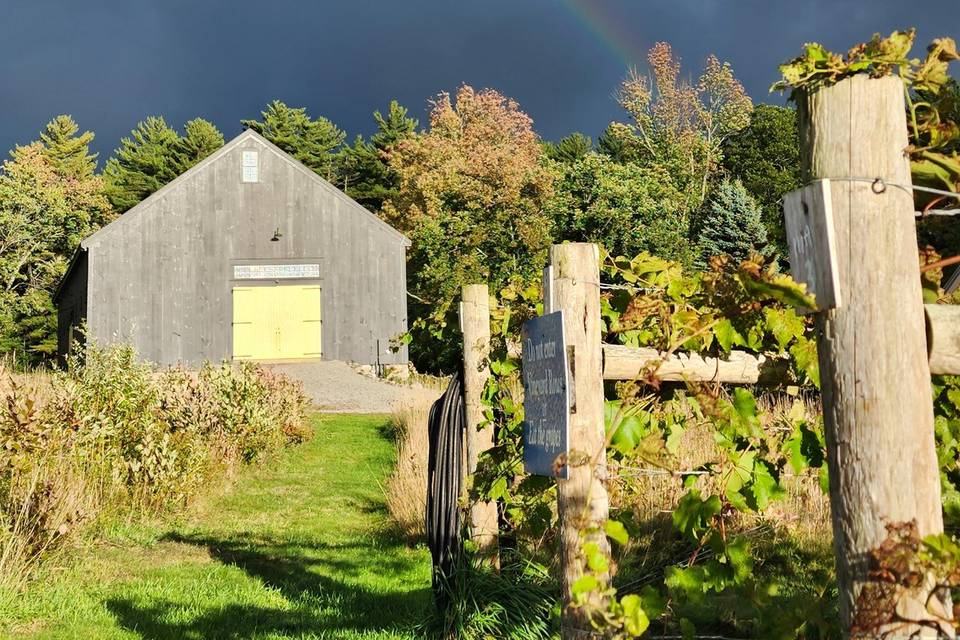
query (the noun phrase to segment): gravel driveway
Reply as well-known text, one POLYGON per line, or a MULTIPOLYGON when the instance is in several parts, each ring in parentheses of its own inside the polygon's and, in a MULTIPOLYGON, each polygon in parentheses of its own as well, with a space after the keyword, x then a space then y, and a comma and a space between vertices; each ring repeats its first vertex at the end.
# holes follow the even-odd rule
POLYGON ((319 361, 321 362, 270 364, 270 368, 302 381, 305 391, 313 400, 319 410, 329 412, 372 413, 389 413, 394 402, 399 400, 408 388, 366 376, 357 372, 346 363, 335 361, 319 361))

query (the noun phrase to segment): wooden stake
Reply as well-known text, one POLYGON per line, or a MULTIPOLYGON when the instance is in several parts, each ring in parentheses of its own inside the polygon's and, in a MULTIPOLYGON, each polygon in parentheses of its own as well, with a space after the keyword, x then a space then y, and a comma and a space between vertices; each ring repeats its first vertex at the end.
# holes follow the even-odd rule
MULTIPOLYGON (((570 356, 572 401, 569 430, 568 480, 558 480, 558 504, 561 532, 561 559, 563 570, 563 600, 562 635, 565 640, 592 637, 588 613, 581 608, 571 608, 573 584, 584 574, 584 561, 581 550, 584 543, 594 542, 609 559, 610 549, 605 530, 609 509, 607 491, 601 480, 605 476, 606 468, 599 281, 599 251, 595 244, 577 243, 552 246, 550 254, 552 269, 552 311, 564 311, 564 328, 570 356)), ((606 598, 595 594, 588 601, 588 607, 606 607, 606 598)), ((607 587, 609 575, 601 575, 601 590, 607 587)))
MULTIPOLYGON (((490 375, 488 360, 490 349, 490 315, 488 286, 484 284, 462 286, 461 326, 464 342, 464 373, 465 407, 467 430, 468 473, 472 475, 476 472, 479 455, 493 446, 494 438, 492 426, 479 427, 485 421, 481 399, 485 385, 490 375)), ((477 545, 481 552, 498 566, 498 518, 496 502, 484 501, 471 505, 469 520, 472 541, 477 545)))
POLYGON ((927 345, 931 373, 954 375, 960 374, 960 306, 950 305, 929 304, 924 307, 926 315, 927 345))
MULTIPOLYGON (((842 622, 848 635, 858 595, 866 578, 869 552, 887 538, 886 523, 916 520, 922 536, 943 531, 937 458, 935 452, 929 366, 927 359, 912 193, 895 185, 911 185, 902 79, 894 76, 876 79, 859 74, 830 87, 820 89, 800 99, 801 136, 805 181, 830 178, 842 307, 817 315, 818 345, 830 472, 830 495, 842 622), (847 179, 881 177, 888 187, 880 194, 871 184, 847 179)), ((910 615, 922 615, 925 609, 909 607, 910 615)))

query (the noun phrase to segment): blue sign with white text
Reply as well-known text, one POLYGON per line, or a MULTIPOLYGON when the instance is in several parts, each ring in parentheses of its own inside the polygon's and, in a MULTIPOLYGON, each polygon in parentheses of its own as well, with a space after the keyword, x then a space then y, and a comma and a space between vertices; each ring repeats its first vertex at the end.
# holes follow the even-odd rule
POLYGON ((527 320, 522 329, 522 355, 524 399, 523 451, 525 468, 528 473, 566 479, 567 475, 566 457, 568 452, 569 430, 569 381, 562 311, 527 320))

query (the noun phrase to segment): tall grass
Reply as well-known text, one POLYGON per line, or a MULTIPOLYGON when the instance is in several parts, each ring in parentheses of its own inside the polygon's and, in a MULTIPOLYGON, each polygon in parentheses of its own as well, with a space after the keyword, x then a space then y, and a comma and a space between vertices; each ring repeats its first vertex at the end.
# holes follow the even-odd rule
POLYGON ((441 392, 434 389, 411 388, 393 408, 391 423, 397 451, 396 467, 386 481, 383 488, 386 502, 391 518, 404 539, 411 543, 422 541, 425 534, 424 528, 426 503, 428 440, 428 421, 430 408, 441 392))
POLYGON ((153 514, 183 506, 205 485, 237 464, 254 462, 305 436, 303 423, 308 403, 298 383, 251 365, 206 366, 195 373, 178 368, 159 372, 137 362, 132 348, 120 346, 104 350, 89 348, 82 363, 75 359, 67 371, 53 374, 16 375, 0 370, 0 587, 20 587, 37 561, 78 533, 109 516, 153 514))
MULTIPOLYGON (((685 541, 678 540, 671 515, 685 492, 684 478, 652 468, 646 473, 611 465, 609 486, 611 511, 636 524, 639 534, 632 537, 627 547, 621 548, 618 559, 621 583, 634 590, 639 585, 652 584, 661 579, 666 567, 689 560, 690 552, 685 541)), ((787 496, 782 500, 773 502, 763 514, 729 513, 727 523, 730 531, 740 533, 753 540, 790 539, 804 546, 818 547, 832 538, 828 497, 821 488, 817 470, 808 470, 797 476, 787 468, 782 479, 787 496)), ((769 438, 777 439, 790 422, 787 416, 800 410, 808 421, 815 422, 821 411, 818 399, 797 398, 778 392, 770 392, 757 397, 764 430, 769 438)), ((690 427, 684 432, 676 455, 670 459, 670 466, 678 471, 695 470, 720 455, 714 438, 716 427, 708 421, 690 427)), ((697 477, 696 486, 706 494, 723 494, 722 478, 710 474, 697 477)), ((690 413, 690 424, 696 422, 690 413)))
MULTIPOLYGON (((451 605, 430 619, 424 628, 443 638, 547 638, 554 632, 553 614, 560 590, 547 573, 556 562, 552 550, 557 541, 552 532, 536 540, 520 539, 521 551, 505 549, 505 568, 499 575, 466 559, 448 585, 441 585, 451 605)), ((682 478, 657 468, 619 467, 611 462, 608 486, 612 513, 637 525, 629 545, 617 549, 617 587, 624 593, 634 592, 646 585, 661 586, 665 569, 690 560, 689 544, 677 535, 670 516, 686 491, 682 478)), ((829 544, 831 537, 828 496, 822 492, 815 469, 795 476, 788 470, 783 481, 788 496, 760 515, 732 514, 729 520, 730 529, 752 540, 770 563, 760 563, 757 570, 807 572, 798 579, 820 580, 824 565, 830 569, 829 544)), ((397 465, 384 487, 389 513, 404 537, 411 542, 422 541, 428 452, 427 423, 430 405, 435 396, 408 397, 394 407, 392 425, 397 447, 397 465)), ((772 391, 757 397, 764 430, 770 438, 780 439, 799 410, 810 423, 820 419, 819 400, 772 391)), ((719 457, 713 423, 697 420, 692 411, 677 453, 669 461, 672 469, 693 470, 719 457)), ((720 480, 704 475, 698 481, 704 491, 722 493, 722 487, 706 486, 720 480)))
POLYGON ((559 624, 559 584, 544 568, 521 559, 509 559, 498 573, 481 560, 464 556, 448 581, 442 581, 438 586, 449 605, 442 610, 435 610, 425 621, 421 629, 425 637, 441 638, 445 640, 485 640, 493 638, 505 640, 545 640, 556 637, 559 624))

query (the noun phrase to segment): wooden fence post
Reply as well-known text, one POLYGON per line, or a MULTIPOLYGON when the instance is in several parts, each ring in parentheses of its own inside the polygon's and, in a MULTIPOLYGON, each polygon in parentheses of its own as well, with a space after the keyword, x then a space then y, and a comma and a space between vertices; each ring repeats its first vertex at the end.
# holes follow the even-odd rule
MULTIPOLYGON (((545 312, 562 310, 571 373, 570 390, 571 404, 569 430, 568 479, 558 481, 558 507, 561 531, 561 557, 563 572, 563 602, 562 635, 564 640, 592 637, 592 629, 586 610, 571 607, 573 585, 584 573, 584 562, 581 550, 584 543, 593 542, 609 558, 610 548, 605 531, 609 508, 607 491, 601 479, 605 477, 606 465, 599 280, 599 250, 595 244, 573 243, 552 246, 550 255, 552 282, 545 283, 545 312)), ((589 606, 605 607, 604 597, 594 594, 588 601, 589 606)), ((608 586, 609 575, 602 575, 600 581, 601 590, 608 586)))
MULTIPOLYGON (((842 306, 817 314, 817 334, 829 462, 831 506, 842 624, 849 635, 857 598, 866 578, 869 551, 887 537, 886 523, 916 520, 921 536, 943 531, 937 458, 935 451, 930 376, 927 357, 909 161, 904 150, 908 145, 902 80, 894 76, 877 79, 857 75, 803 96, 800 101, 801 140, 805 181, 830 178, 842 306), (868 181, 850 182, 849 178, 882 178, 887 188, 868 181)), ((926 616, 924 602, 908 607, 909 615, 926 616)))
MULTIPOLYGON (((479 455, 494 445, 494 437, 492 426, 480 427, 484 420, 481 400, 485 384, 490 376, 488 360, 490 349, 490 315, 488 285, 484 284, 462 286, 461 326, 464 343, 464 385, 467 434, 467 468, 470 475, 476 472, 479 455)), ((482 501, 471 505, 469 519, 471 538, 483 554, 498 566, 498 518, 496 502, 482 501)))

